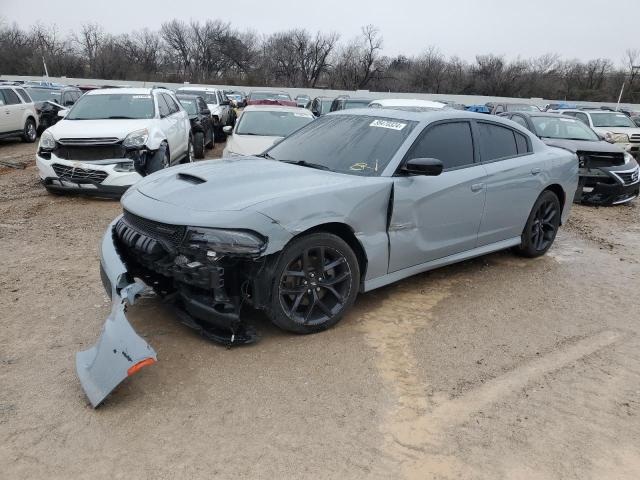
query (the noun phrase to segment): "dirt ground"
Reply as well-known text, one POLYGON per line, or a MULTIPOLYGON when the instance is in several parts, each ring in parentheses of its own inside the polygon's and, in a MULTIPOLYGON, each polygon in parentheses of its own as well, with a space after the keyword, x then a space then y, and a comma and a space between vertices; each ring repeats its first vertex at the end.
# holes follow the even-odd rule
POLYGON ((0 168, 0 470, 6 479, 49 478, 384 479, 640 479, 640 328, 638 311, 640 286, 640 205, 600 208, 576 207, 548 256, 528 261, 505 251, 418 276, 359 297, 354 309, 335 329, 312 336, 294 336, 273 328, 261 314, 251 315, 263 339, 256 345, 229 350, 209 342, 182 325, 153 297, 130 309, 129 320, 157 351, 159 362, 121 384, 98 410, 90 408, 74 372, 74 353, 95 343, 110 307, 99 278, 97 244, 107 224, 120 211, 118 202, 49 194, 40 186, 33 160, 35 146, 6 141, 0 144, 0 160, 26 163, 25 170, 0 168))

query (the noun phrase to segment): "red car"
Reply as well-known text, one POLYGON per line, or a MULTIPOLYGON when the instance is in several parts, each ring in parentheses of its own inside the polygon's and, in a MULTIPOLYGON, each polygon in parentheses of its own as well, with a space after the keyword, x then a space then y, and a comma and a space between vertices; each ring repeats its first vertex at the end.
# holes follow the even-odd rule
POLYGON ((276 91, 254 91, 256 92, 251 92, 247 98, 247 105, 274 105, 291 106, 296 107, 297 103, 293 100, 288 93, 276 91))

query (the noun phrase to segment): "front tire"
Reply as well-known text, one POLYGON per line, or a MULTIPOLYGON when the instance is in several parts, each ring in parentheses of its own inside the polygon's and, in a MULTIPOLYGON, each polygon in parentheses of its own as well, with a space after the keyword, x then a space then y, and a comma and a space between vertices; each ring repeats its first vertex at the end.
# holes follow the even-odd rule
POLYGON ((168 146, 166 143, 162 143, 156 152, 148 162, 144 169, 146 176, 160 170, 170 167, 170 154, 168 146))
POLYGON ((193 154, 196 159, 203 159, 205 156, 205 140, 203 132, 195 132, 193 139, 193 154))
POLYGON ((522 244, 515 250, 520 254, 526 257, 532 258, 544 255, 552 245, 555 239, 560 224, 561 214, 561 207, 560 202, 556 194, 546 189, 538 198, 534 204, 522 235, 522 244))
POLYGON ((301 334, 315 333, 329 328, 338 323, 353 304, 357 295, 360 281, 359 265, 355 254, 346 242, 336 235, 325 233, 315 233, 292 241, 282 252, 274 273, 270 307, 268 314, 273 323, 284 330, 301 334))
POLYGON ((36 141, 37 135, 37 131, 35 121, 31 118, 26 120, 24 128, 22 137, 23 141, 27 143, 32 143, 36 141))

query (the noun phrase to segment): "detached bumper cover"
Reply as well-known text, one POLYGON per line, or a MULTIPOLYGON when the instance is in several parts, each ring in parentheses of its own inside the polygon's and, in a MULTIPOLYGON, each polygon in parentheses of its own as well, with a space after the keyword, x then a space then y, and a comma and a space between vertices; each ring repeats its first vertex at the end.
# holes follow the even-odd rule
MULTIPOLYGON (((155 363, 157 356, 153 348, 136 333, 129 323, 125 315, 126 305, 135 303, 135 299, 146 286, 143 283, 131 280, 125 267, 114 248, 108 234, 103 238, 101 252, 101 269, 102 281, 112 298, 112 310, 105 323, 97 343, 89 349, 76 354, 76 370, 82 386, 93 407, 97 407, 116 386, 143 366, 155 363)), ((112 232, 112 224, 106 232, 112 232)))

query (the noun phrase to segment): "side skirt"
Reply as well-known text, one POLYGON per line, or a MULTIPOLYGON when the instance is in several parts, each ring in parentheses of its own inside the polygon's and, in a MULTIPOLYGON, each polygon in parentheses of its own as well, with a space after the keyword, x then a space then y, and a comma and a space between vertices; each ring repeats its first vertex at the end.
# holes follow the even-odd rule
POLYGON ((400 280, 420 273, 456 263, 472 258, 485 255, 493 252, 510 248, 518 245, 522 242, 520 237, 515 237, 510 239, 505 240, 435 260, 410 267, 379 277, 364 282, 364 291, 366 292, 395 282, 400 280))

